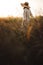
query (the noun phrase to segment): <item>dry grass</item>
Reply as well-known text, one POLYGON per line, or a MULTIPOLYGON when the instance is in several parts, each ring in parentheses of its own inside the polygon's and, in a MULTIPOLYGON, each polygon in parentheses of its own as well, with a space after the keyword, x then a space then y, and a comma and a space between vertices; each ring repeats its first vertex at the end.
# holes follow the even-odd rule
POLYGON ((22 18, 15 18, 11 17, 7 18, 0 18, 0 65, 40 65, 38 64, 43 65, 40 63, 43 63, 43 16, 41 16, 31 19, 30 23, 28 27, 28 29, 25 37, 24 34, 24 33, 20 31, 21 21, 22 23, 22 18))

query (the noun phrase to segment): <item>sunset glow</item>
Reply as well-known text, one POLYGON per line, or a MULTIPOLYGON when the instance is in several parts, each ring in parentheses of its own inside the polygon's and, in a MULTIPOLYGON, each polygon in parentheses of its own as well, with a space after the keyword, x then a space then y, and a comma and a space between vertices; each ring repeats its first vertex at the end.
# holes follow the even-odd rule
MULTIPOLYGON (((43 3, 42 3, 43 1, 42 0, 39 0, 37 1, 37 0, 30 0, 28 1, 28 0, 0 0, 0 17, 6 17, 6 16, 22 16, 23 13, 23 10, 21 6, 20 3, 24 2, 26 1, 29 2, 29 5, 30 5, 31 9, 33 15, 36 15, 36 13, 38 12, 39 9, 37 9, 41 7, 42 9, 43 5, 42 5, 43 3), (37 12, 36 11, 37 11, 37 12)), ((43 14, 43 11, 42 14, 43 14)))

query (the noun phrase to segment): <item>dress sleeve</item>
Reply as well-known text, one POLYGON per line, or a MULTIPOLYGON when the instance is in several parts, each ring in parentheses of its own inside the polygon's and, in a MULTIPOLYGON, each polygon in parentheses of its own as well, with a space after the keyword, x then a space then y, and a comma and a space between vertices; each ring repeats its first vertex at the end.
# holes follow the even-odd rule
POLYGON ((27 17, 26 14, 27 13, 26 9, 24 9, 23 16, 23 17, 25 21, 27 17))
POLYGON ((33 16, 31 10, 30 11, 30 16, 34 17, 33 16))

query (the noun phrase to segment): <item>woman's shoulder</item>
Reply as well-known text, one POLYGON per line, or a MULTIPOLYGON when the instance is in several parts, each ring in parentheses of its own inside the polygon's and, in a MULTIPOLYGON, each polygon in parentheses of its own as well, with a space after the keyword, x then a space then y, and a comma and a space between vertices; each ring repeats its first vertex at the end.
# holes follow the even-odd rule
POLYGON ((23 10, 28 12, 29 10, 26 8, 23 10))
POLYGON ((31 11, 31 10, 26 8, 25 7, 24 12, 30 13, 31 11))

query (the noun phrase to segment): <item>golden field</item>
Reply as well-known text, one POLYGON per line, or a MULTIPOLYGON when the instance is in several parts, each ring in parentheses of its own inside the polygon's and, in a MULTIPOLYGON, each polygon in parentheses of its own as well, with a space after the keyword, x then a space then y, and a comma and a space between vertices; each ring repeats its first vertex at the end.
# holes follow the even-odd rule
POLYGON ((31 18, 28 28, 26 35, 25 33, 23 33, 23 30, 22 32, 20 28, 21 24, 21 22, 24 20, 22 18, 18 18, 17 16, 17 18, 11 17, 4 18, 0 18, 0 65, 43 65, 43 16, 38 16, 34 18, 31 18), (25 36, 23 35, 25 34, 25 36))

